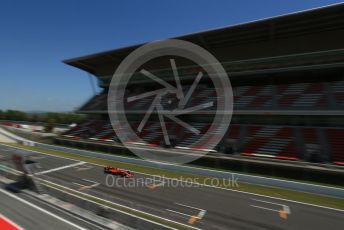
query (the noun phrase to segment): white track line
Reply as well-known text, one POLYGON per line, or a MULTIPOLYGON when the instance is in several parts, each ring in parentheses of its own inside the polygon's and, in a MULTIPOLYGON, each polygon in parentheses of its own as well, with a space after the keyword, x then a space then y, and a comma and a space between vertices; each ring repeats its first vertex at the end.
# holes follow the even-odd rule
POLYGON ((93 223, 79 217, 74 215, 60 207, 61 208, 58 208, 55 206, 51 204, 41 200, 41 199, 34 196, 32 197, 30 198, 32 198, 36 200, 36 201, 48 206, 51 208, 63 213, 66 215, 70 216, 81 221, 93 226, 96 228, 101 229, 105 229, 93 223))
POLYGON ((199 220, 203 218, 205 215, 207 211, 204 209, 202 209, 191 206, 179 203, 174 202, 176 203, 174 204, 185 207, 199 211, 197 215, 197 217, 199 220))
POLYGON ((96 182, 91 180, 85 179, 81 179, 87 182, 89 182, 93 184, 99 184, 99 182, 96 182))
MULTIPOLYGON (((320 208, 327 209, 340 212, 344 212, 344 210, 342 209, 333 208, 324 206, 307 203, 298 201, 281 198, 258 194, 250 192, 240 191, 228 188, 218 187, 200 183, 192 182, 194 184, 201 185, 201 186, 230 191, 237 193, 240 193, 250 195, 278 200, 280 200, 293 203, 305 205, 320 208)), ((59 156, 53 155, 48 153, 44 153, 39 151, 29 150, 20 147, 16 147, 9 145, 8 145, 1 143, 0 145, 23 150, 30 152, 33 152, 41 154, 48 155, 53 157, 67 159, 77 161, 75 160, 70 158, 59 156)), ((158 176, 156 175, 145 173, 134 171, 132 171, 132 172, 143 175, 154 177, 158 176)), ((93 163, 88 162, 88 164, 96 165, 102 167, 104 167, 104 165, 93 163)), ((174 178, 170 178, 171 179, 176 180, 182 182, 187 182, 182 180, 174 178)), ((318 185, 316 186, 325 187, 329 187, 331 186, 326 186, 318 185)), ((308 183, 296 182, 297 183, 303 184, 307 184, 308 183)), ((98 158, 92 157, 89 158, 97 159, 98 158)), ((209 169, 211 171, 215 171, 217 170, 213 170, 209 169)), ((241 175, 237 173, 236 173, 234 174, 241 175)), ((255 177, 260 177, 258 176, 252 176, 255 177)), ((283 181, 288 181, 286 180, 280 180, 283 181)), ((59 150, 62 152, 64 151, 59 150)), ((76 155, 78 154, 73 154, 76 155)), ((127 157, 122 157, 125 158, 127 157)), ((183 166, 186 167, 188 166, 183 166)), ((294 182, 296 181, 291 181, 294 182)))
MULTIPOLYGON (((197 230, 201 230, 202 229, 198 228, 188 225, 169 219, 159 216, 146 212, 130 207, 116 203, 112 201, 106 200, 99 197, 94 196, 88 193, 84 193, 79 191, 74 190, 71 188, 60 185, 43 179, 38 179, 40 180, 49 184, 46 184, 44 185, 63 192, 75 197, 94 203, 122 213, 135 217, 139 219, 142 219, 155 224, 166 227, 167 226, 162 224, 146 218, 137 216, 137 215, 129 213, 125 211, 108 206, 86 198, 85 197, 81 197, 75 194, 73 194, 64 190, 55 187, 61 187, 68 190, 73 190, 74 193, 76 193, 96 199, 102 201, 106 203, 113 204, 117 206, 127 208, 135 211, 141 213, 145 214, 149 216, 153 217, 169 222, 184 226, 193 229, 197 230), (49 183, 54 185, 54 187, 50 185, 47 185, 50 184, 49 183)), ((168 227, 171 229, 175 229, 176 228, 168 227)))
MULTIPOLYGON (((291 213, 289 206, 282 204, 277 203, 275 202, 267 201, 256 199, 250 198, 253 200, 259 202, 270 204, 278 206, 280 206, 284 209, 282 210, 288 214, 292 214, 291 213)), ((259 206, 252 205, 250 206, 257 207, 261 207, 259 206)), ((278 209, 277 211, 279 211, 278 209)))
POLYGON ((72 164, 68 165, 67 165, 52 169, 36 173, 34 174, 37 175, 41 175, 57 171, 65 169, 72 167, 75 167, 76 166, 85 164, 87 162, 79 162, 77 163, 72 164))
POLYGON ((192 215, 187 214, 176 211, 170 209, 166 209, 166 211, 172 212, 180 215, 187 216, 188 218, 192 216, 192 215))
POLYGON ((82 230, 86 230, 86 228, 84 228, 71 222, 56 215, 44 209, 29 202, 10 193, 2 189, 0 189, 0 192, 6 195, 23 203, 40 211, 63 222, 72 226, 78 229, 82 230))
POLYGON ((200 211, 204 211, 206 210, 202 209, 191 206, 179 203, 174 203, 180 206, 189 207, 187 208, 195 209, 200 211))
POLYGON ((260 200, 261 199, 256 199, 252 198, 252 200, 259 202, 261 202, 275 205, 280 206, 284 206, 284 204, 280 204, 275 202, 260 200))
MULTIPOLYGON (((230 171, 224 171, 213 169, 208 169, 208 168, 204 170, 216 172, 232 173, 240 176, 240 175, 253 177, 258 178, 263 178, 273 180, 283 181, 295 183, 300 184, 310 185, 314 185, 320 187, 329 188, 342 189, 344 193, 344 189, 339 187, 328 186, 324 185, 308 183, 304 182, 290 180, 275 178, 260 176, 246 174, 229 172, 230 171)), ((30 152, 32 152, 47 155, 49 155, 53 157, 68 159, 74 161, 78 161, 73 159, 65 157, 58 156, 47 153, 43 153, 39 151, 31 150, 15 146, 13 146, 1 143, 0 145, 12 148, 21 149, 30 152)), ((193 167, 189 166, 183 166, 185 165, 179 167, 202 169, 202 168, 193 167)), ((125 159, 133 159, 133 158, 121 156, 115 156, 117 157, 125 159)), ((152 162, 164 164, 171 165, 170 163, 164 163, 153 161, 152 162)), ((146 149, 148 148, 136 147, 136 149, 146 149)), ((90 163, 91 164, 95 165, 104 166, 98 164, 90 163)), ((79 155, 74 153, 70 153, 68 154, 73 154, 77 156, 79 155)), ((65 152, 62 150, 58 150, 56 151, 65 152)), ((97 159, 99 158, 93 157, 89 157, 92 158, 97 159)), ((160 150, 163 152, 167 152, 168 151, 160 150)), ((111 161, 117 161, 115 160, 108 160, 111 161)), ((107 154, 105 153, 101 153, 105 155, 107 154)), ((129 164, 133 164, 135 163, 131 163, 129 164)), ((152 174, 148 174, 146 175, 150 175, 152 174)), ((140 173, 143 174, 144 176, 144 173, 140 173)), ((54 145, 49 145, 52 146, 54 145)), ((126 162, 121 162, 124 163, 126 162)))
POLYGON ((81 187, 79 188, 83 190, 85 189, 89 189, 97 186, 101 184, 100 183, 90 180, 85 179, 81 179, 86 182, 91 183, 91 185, 87 185, 78 183, 76 182, 71 182, 74 184, 81 187))
POLYGON ((86 186, 84 185, 76 182, 72 182, 72 184, 79 186, 86 186))
POLYGON ((84 171, 89 170, 93 168, 94 167, 90 165, 86 165, 81 167, 76 167, 76 171, 84 171))
POLYGON ((19 225, 15 223, 11 220, 6 217, 0 213, 0 219, 3 219, 7 222, 13 226, 17 229, 20 230, 24 230, 24 228, 23 228, 19 226, 17 226, 19 225))
POLYGON ((272 209, 264 207, 253 205, 249 205, 256 208, 257 208, 266 210, 275 212, 279 212, 279 210, 272 209))

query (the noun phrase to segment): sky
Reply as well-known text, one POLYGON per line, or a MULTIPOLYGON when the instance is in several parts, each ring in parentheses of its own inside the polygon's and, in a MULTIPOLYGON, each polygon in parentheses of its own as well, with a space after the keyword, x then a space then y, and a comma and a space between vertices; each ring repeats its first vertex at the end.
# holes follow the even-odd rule
POLYGON ((26 111, 46 111, 63 112, 75 110, 94 95, 88 75, 83 71, 62 63, 62 60, 122 47, 212 29, 293 12, 336 3, 340 1, 318 0, 194 0, 80 0, 0 0, 0 110, 12 109, 26 111))

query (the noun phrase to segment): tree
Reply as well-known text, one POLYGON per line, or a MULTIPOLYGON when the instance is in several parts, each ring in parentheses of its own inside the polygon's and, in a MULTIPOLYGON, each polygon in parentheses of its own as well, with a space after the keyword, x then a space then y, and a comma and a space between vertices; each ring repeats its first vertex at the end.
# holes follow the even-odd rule
POLYGON ((15 110, 11 110, 3 111, 0 110, 0 119, 3 120, 19 121, 40 122, 47 123, 62 124, 79 123, 85 120, 85 115, 73 113, 59 113, 55 112, 43 113, 40 114, 36 113, 27 113, 15 110))
POLYGON ((45 132, 52 132, 54 127, 55 127, 56 123, 56 120, 52 118, 50 118, 46 123, 44 129, 45 132))

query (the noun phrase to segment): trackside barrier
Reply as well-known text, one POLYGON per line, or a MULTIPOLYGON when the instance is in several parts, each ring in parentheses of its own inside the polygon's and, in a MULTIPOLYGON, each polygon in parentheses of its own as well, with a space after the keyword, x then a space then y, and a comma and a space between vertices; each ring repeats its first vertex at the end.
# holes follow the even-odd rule
POLYGON ((0 177, 3 177, 11 180, 16 181, 22 177, 23 175, 23 174, 6 166, 7 165, 0 164, 0 177))
MULTIPOLYGON (((186 165, 191 167, 212 169, 212 170, 237 172, 243 174, 256 175, 273 178, 285 178, 289 180, 300 181, 307 181, 307 183, 324 184, 332 186, 344 187, 344 166, 340 166, 329 163, 316 163, 306 162, 302 160, 298 161, 292 161, 272 159, 267 160, 261 157, 252 156, 254 157, 243 156, 237 153, 233 154, 215 153, 210 153, 186 165)), ((128 149, 120 143, 113 143, 110 145, 98 142, 90 142, 86 140, 74 140, 61 138, 59 137, 54 140, 56 145, 72 148, 82 149, 88 151, 92 151, 110 154, 116 153, 117 156, 134 157, 134 154, 128 149)), ((161 152, 178 154, 182 152, 194 154, 192 149, 192 151, 184 149, 152 147, 133 145, 131 148, 142 148, 147 150, 147 151, 159 153, 161 152)))
POLYGON ((244 174, 221 171, 205 169, 187 166, 167 164, 165 164, 139 159, 125 157, 89 151, 64 147, 39 143, 34 143, 35 146, 43 148, 52 150, 56 150, 78 155, 115 161, 139 165, 149 167, 162 169, 174 172, 192 174, 218 178, 225 179, 231 179, 236 178, 240 187, 240 182, 273 187, 317 194, 322 195, 331 196, 340 198, 344 198, 344 189, 335 187, 325 186, 307 183, 297 182, 278 179, 244 174))
POLYGON ((33 146, 34 144, 34 142, 26 139, 24 138, 22 138, 9 132, 5 130, 0 127, 0 134, 1 134, 10 139, 17 142, 22 144, 27 145, 33 146))
MULTIPOLYGON (((170 227, 142 218, 120 211, 113 209, 97 203, 93 201, 82 198, 45 184, 46 183, 39 182, 45 194, 49 194, 51 196, 74 205, 82 209, 85 209, 90 211, 101 217, 123 224, 124 226, 120 226, 123 230, 125 225, 129 227, 124 229, 130 229, 131 228, 135 229, 150 230, 160 230, 175 229, 170 227)), ((17 171, 2 165, 0 165, 0 184, 1 186, 6 184, 5 180, 13 182, 17 180, 21 173, 17 171)))

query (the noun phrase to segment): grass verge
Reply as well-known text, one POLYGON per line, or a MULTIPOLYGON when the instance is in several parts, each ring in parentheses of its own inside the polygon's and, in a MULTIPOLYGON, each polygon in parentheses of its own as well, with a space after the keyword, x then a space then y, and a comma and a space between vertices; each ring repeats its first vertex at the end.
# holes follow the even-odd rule
MULTIPOLYGON (((267 173, 261 172, 261 173, 243 170, 223 168, 217 168, 209 166, 198 164, 189 163, 184 166, 203 169, 209 170, 213 170, 225 172, 243 174, 255 176, 259 176, 268 178, 286 180, 296 182, 305 183, 309 183, 317 185, 336 187, 337 188, 344 189, 344 185, 327 183, 308 178, 309 179, 303 178, 298 179, 296 178, 284 175, 274 175, 267 173)), ((92 150, 90 151, 108 155, 112 155, 129 158, 135 159, 139 159, 133 155, 125 154, 114 154, 114 153, 97 150, 92 150)), ((76 147, 78 146, 63 146, 62 144, 63 147, 80 150, 87 151, 87 149, 76 147)), ((52 145, 61 147, 61 145, 52 144, 52 145)), ((304 167, 308 167, 305 165, 301 166, 304 167)))
POLYGON ((45 182, 40 182, 46 186, 57 189, 62 191, 67 192, 76 197, 77 197, 88 200, 101 205, 117 210, 149 220, 153 221, 166 226, 170 227, 174 229, 179 229, 184 230, 193 229, 192 227, 188 227, 184 225, 176 223, 176 222, 165 220, 156 216, 147 214, 143 212, 136 210, 120 205, 118 205, 112 202, 101 199, 98 199, 98 198, 85 193, 81 193, 69 188, 59 185, 51 183, 47 181, 43 181, 45 182))
MULTIPOLYGON (((232 187, 228 181, 222 181, 223 183, 218 184, 218 187, 232 189, 230 190, 247 192, 279 198, 292 200, 312 204, 319 205, 327 207, 335 208, 344 210, 344 199, 319 195, 310 193, 301 192, 297 191, 264 186, 256 185, 240 182, 238 181, 239 187, 232 187)), ((201 184, 209 185, 209 177, 191 174, 183 173, 178 173, 154 168, 119 162, 96 158, 82 156, 65 152, 45 149, 37 147, 30 146, 26 146, 15 144, 11 144, 11 146, 22 148, 28 150, 37 151, 44 154, 44 153, 68 158, 76 160, 83 161, 96 164, 105 165, 113 165, 120 168, 123 168, 141 173, 162 176, 168 178, 178 179, 183 178, 190 178, 196 181, 201 184)))

